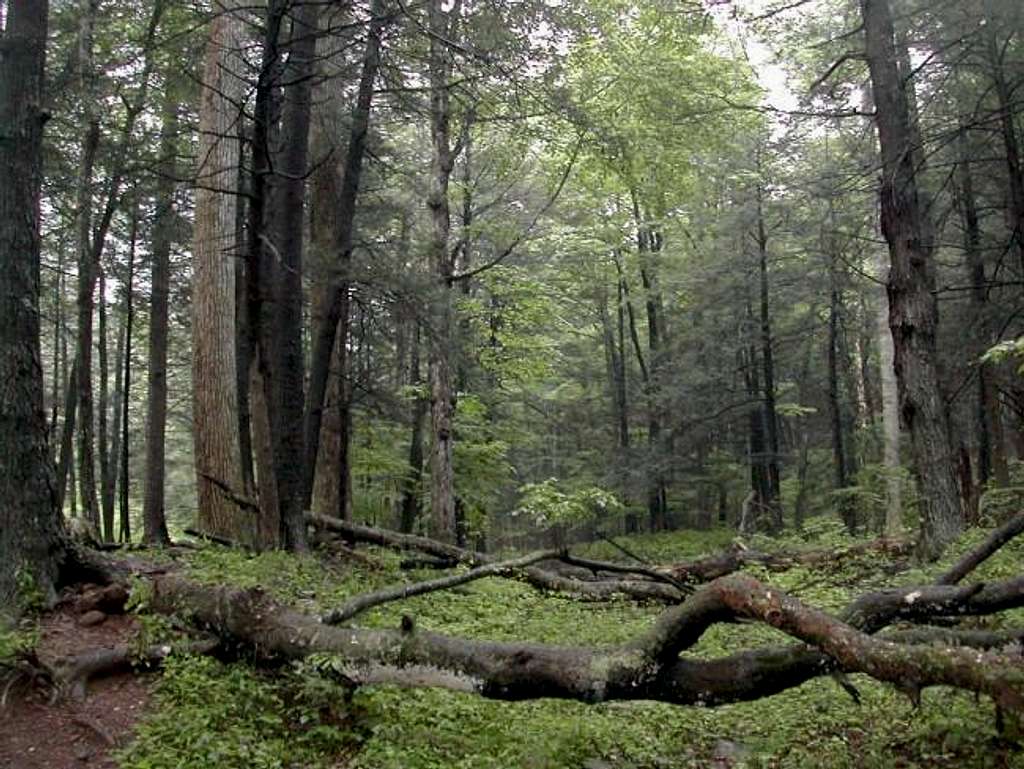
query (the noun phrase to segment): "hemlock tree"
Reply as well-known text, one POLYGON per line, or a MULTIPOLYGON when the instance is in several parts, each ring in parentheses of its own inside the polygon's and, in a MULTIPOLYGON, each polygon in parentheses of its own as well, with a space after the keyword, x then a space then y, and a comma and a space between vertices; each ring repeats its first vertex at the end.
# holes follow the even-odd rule
POLYGON ((892 17, 888 0, 860 0, 882 160, 882 179, 880 193, 882 231, 889 245, 892 268, 888 279, 889 320, 894 342, 894 359, 898 385, 901 417, 910 434, 921 497, 921 526, 919 546, 922 557, 935 559, 960 532, 962 523, 949 423, 938 375, 936 334, 938 315, 931 262, 933 247, 926 222, 927 213, 919 197, 911 116, 905 90, 908 86, 898 73, 892 17))
POLYGON ((246 86, 241 76, 245 66, 241 56, 241 19, 234 1, 216 2, 218 12, 210 22, 204 66, 199 117, 198 161, 194 239, 193 345, 194 445, 200 527, 206 532, 234 539, 249 539, 253 534, 246 525, 240 500, 245 497, 241 477, 238 418, 238 394, 235 361, 235 317, 229 309, 235 304, 235 224, 237 197, 233 192, 240 158, 239 134, 240 107, 246 86))
POLYGON ((50 598, 57 588, 64 547, 54 488, 54 473, 48 447, 40 350, 40 239, 39 230, 41 181, 42 133, 47 116, 43 106, 44 63, 49 9, 47 0, 12 0, 7 7, 6 25, 0 38, 0 163, 0 274, 4 275, 0 295, 0 606, 10 606, 19 588, 31 584, 50 598))

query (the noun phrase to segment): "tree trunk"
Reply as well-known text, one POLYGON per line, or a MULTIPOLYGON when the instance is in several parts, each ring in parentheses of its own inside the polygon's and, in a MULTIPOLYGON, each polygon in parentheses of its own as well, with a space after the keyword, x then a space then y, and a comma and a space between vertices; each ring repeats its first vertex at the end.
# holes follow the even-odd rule
POLYGON ((94 295, 99 265, 94 258, 92 236, 93 193, 93 169, 100 139, 99 120, 95 113, 97 97, 94 84, 93 30, 99 0, 81 0, 78 60, 84 113, 82 117, 82 136, 78 175, 78 191, 76 205, 76 225, 78 260, 78 273, 76 358, 78 362, 77 442, 78 480, 84 516, 97 533, 100 525, 100 508, 97 494, 92 373, 94 295))
MULTIPOLYGON (((98 331, 99 336, 98 351, 98 360, 100 387, 98 409, 98 431, 97 438, 99 453, 101 527, 97 532, 104 542, 114 542, 114 505, 116 476, 111 472, 112 454, 111 436, 116 434, 116 429, 112 432, 109 427, 111 411, 111 401, 109 381, 109 328, 108 307, 106 299, 106 271, 100 268, 99 286, 98 331)), ((123 350, 123 340, 118 332, 115 366, 119 366, 119 360, 123 350)), ((115 401, 117 387, 115 382, 115 401)))
POLYGON ((775 372, 770 307, 768 264, 768 239, 765 226, 762 202, 763 192, 759 185, 757 189, 757 236, 760 282, 760 323, 761 357, 763 369, 763 401, 767 456, 766 462, 768 499, 767 504, 772 531, 779 532, 784 525, 781 495, 779 432, 779 423, 776 406, 775 372))
POLYGON ((997 105, 1008 179, 1009 200, 1007 221, 1010 227, 1010 248, 1015 251, 1020 265, 1024 270, 1024 175, 1021 164, 1019 145, 1015 123, 1015 115, 1019 115, 1019 105, 1014 106, 1013 87, 1007 82, 1003 51, 997 38, 1000 25, 992 0, 984 0, 985 24, 982 34, 986 37, 987 51, 997 105))
POLYGON ((156 208, 153 225, 151 252, 151 295, 149 319, 148 382, 146 436, 146 468, 143 510, 143 542, 152 545, 165 546, 170 544, 165 511, 165 445, 167 414, 167 368, 169 325, 170 257, 174 237, 176 157, 179 125, 177 118, 179 104, 169 87, 164 96, 160 152, 160 166, 155 194, 156 208))
POLYGON ((48 447, 40 350, 40 197, 42 177, 42 135, 45 119, 43 94, 48 13, 47 0, 9 0, 3 38, 4 53, 0 61, 0 122, 9 140, 0 142, 0 271, 5 285, 0 294, 0 500, 0 606, 17 611, 25 596, 17 594, 27 575, 49 600, 55 598, 64 549, 59 511, 54 492, 54 471, 48 447))
POLYGON ((200 101, 193 282, 193 432, 198 499, 198 524, 204 532, 240 541, 252 541, 251 509, 239 504, 244 494, 238 438, 238 400, 235 364, 235 321, 233 309, 235 301, 235 225, 236 199, 233 191, 239 159, 238 108, 244 98, 244 82, 233 74, 246 69, 242 57, 242 21, 238 9, 240 0, 225 0, 216 4, 220 12, 210 21, 200 101))
MULTIPOLYGON (((900 428, 898 391, 894 363, 894 349, 892 333, 889 327, 889 309, 885 291, 880 291, 877 314, 877 341, 879 353, 879 372, 882 408, 883 462, 886 472, 886 500, 883 530, 886 538, 898 538, 902 533, 902 468, 900 456, 900 428)), ((886 285, 889 265, 884 253, 878 251, 878 278, 886 285)))
POLYGON ((900 415, 910 433, 921 500, 920 555, 927 559, 936 559, 963 528, 956 479, 956 459, 952 450, 948 419, 937 367, 936 340, 938 309, 932 290, 932 242, 925 237, 929 231, 918 195, 906 94, 897 71, 892 19, 888 0, 861 0, 883 170, 880 194, 882 231, 888 243, 892 267, 888 285, 890 322, 894 343, 895 368, 900 397, 900 415))
POLYGON ((315 58, 319 7, 314 4, 306 4, 293 9, 287 64, 284 73, 284 103, 282 119, 282 151, 277 163, 280 176, 274 234, 279 255, 275 288, 273 364, 276 370, 272 380, 274 384, 276 422, 271 422, 274 432, 275 468, 280 516, 280 541, 286 549, 299 552, 307 550, 303 512, 306 502, 303 486, 303 465, 295 459, 304 456, 303 427, 304 358, 302 333, 303 317, 303 225, 305 182, 308 158, 313 63, 315 58))
MULTIPOLYGON (((847 488, 849 484, 841 398, 841 386, 839 374, 839 320, 841 303, 838 276, 837 254, 829 254, 830 293, 828 335, 828 349, 827 353, 829 417, 832 445, 834 476, 834 487, 838 490, 847 488)), ((856 520, 844 519, 852 534, 856 528, 856 520)))
POLYGON ((441 0, 428 0, 427 6, 430 37, 428 72, 430 95, 430 130, 432 145, 430 188, 427 199, 431 220, 429 251, 437 280, 429 365, 431 393, 431 531, 435 538, 449 542, 455 539, 455 508, 453 462, 455 395, 453 388, 451 357, 454 353, 454 303, 452 281, 454 267, 448 246, 451 226, 448 192, 454 161, 450 135, 451 118, 449 81, 453 69, 452 55, 447 41, 453 38, 461 12, 461 0, 457 0, 446 13, 441 0))
POLYGON ((126 543, 131 541, 130 513, 129 509, 130 451, 129 409, 131 390, 134 308, 134 285, 139 218, 138 203, 133 203, 130 242, 130 246, 125 289, 125 318, 123 370, 120 409, 120 433, 118 445, 119 451, 114 452, 115 460, 119 466, 119 542, 126 543))
MULTIPOLYGON (((986 272, 981 242, 981 232, 972 176, 966 128, 962 126, 959 135, 960 155, 958 165, 957 201, 963 223, 965 263, 969 283, 971 287, 970 300, 971 316, 973 320, 972 337, 975 341, 972 358, 979 361, 993 341, 992 328, 992 310, 989 304, 986 272)), ((978 483, 983 486, 994 480, 995 484, 1002 487, 1010 485, 1001 416, 995 379, 996 371, 983 361, 978 363, 977 375, 978 385, 977 392, 978 404, 975 415, 978 449, 978 483)))
POLYGON ((659 531, 666 528, 667 503, 664 476, 662 465, 666 458, 662 438, 661 374, 664 363, 662 318, 663 312, 656 261, 662 246, 661 236, 646 219, 640 205, 638 192, 631 188, 630 193, 635 227, 641 282, 644 289, 648 336, 648 375, 644 379, 648 416, 648 453, 646 465, 649 527, 651 531, 659 531))
MULTIPOLYGON (((304 492, 306 503, 311 500, 316 475, 326 393, 333 360, 339 378, 337 455, 339 465, 332 469, 338 480, 337 500, 345 518, 349 514, 347 501, 350 497, 351 473, 347 458, 351 431, 350 402, 348 382, 348 354, 350 273, 357 199, 370 124, 374 86, 380 62, 381 35, 385 21, 383 0, 373 0, 356 101, 353 111, 348 146, 341 176, 333 163, 318 164, 312 178, 312 237, 326 263, 327 277, 316 317, 308 396, 303 419, 305 439, 304 492)), ((335 127, 338 95, 336 84, 331 93, 318 98, 318 115, 313 127, 314 155, 319 158, 334 150, 327 132, 335 127)))
POLYGON ((409 369, 409 379, 410 387, 417 391, 410 416, 411 428, 407 474, 403 482, 400 523, 400 530, 404 533, 412 533, 422 511, 421 499, 423 467, 423 426, 429 402, 419 391, 423 384, 421 375, 420 354, 420 329, 418 320, 414 318, 411 322, 413 332, 410 344, 409 369))

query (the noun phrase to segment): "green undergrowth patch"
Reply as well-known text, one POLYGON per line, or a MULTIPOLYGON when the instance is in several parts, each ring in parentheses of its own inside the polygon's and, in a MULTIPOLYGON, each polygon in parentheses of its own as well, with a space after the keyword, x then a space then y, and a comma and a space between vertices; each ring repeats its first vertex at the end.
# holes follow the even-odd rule
MULTIPOLYGON (((331 665, 307 664, 270 673, 198 659, 174 660, 159 685, 158 708, 122 759, 124 769, 161 769, 165 767, 358 767, 364 769, 580 769, 656 769, 723 766, 835 769, 906 767, 1024 767, 1016 746, 998 740, 991 702, 947 689, 927 690, 918 709, 900 692, 860 675, 850 678, 862 697, 859 705, 830 678, 821 678, 767 699, 712 709, 648 703, 585 704, 550 700, 505 703, 443 690, 366 686, 351 697, 323 674, 331 665), (345 717, 324 720, 324 702, 343 709, 345 717)), ((619 644, 647 629, 663 607, 624 601, 585 603, 546 593, 514 580, 494 578, 376 608, 353 621, 367 627, 396 627, 404 614, 414 619, 417 627, 466 637, 579 645, 619 644)), ((276 597, 315 613, 334 607, 352 595, 399 582, 433 578, 438 572, 401 572, 398 555, 370 549, 373 565, 270 553, 255 555, 210 546, 188 557, 189 574, 206 582, 262 587, 276 597)), ((939 563, 918 569, 908 560, 871 550, 779 572, 756 566, 747 571, 813 605, 835 611, 866 590, 930 582, 987 533, 971 531, 939 563)), ((654 563, 672 563, 719 551, 733 541, 734 531, 684 532, 621 539, 628 548, 654 563)), ((713 626, 691 653, 709 659, 785 640, 776 630, 755 623, 737 623, 713 626)), ((784 538, 746 542, 751 549, 781 551, 834 549, 839 553, 858 543, 835 525, 823 524, 784 538)), ((1024 541, 1010 544, 970 579, 1001 579, 1017 573, 1024 554, 1024 541)), ((609 544, 574 550, 592 557, 624 560, 609 544)))
POLYGON ((122 769, 182 769, 186 767, 228 769, 300 769, 330 765, 339 756, 353 751, 360 741, 353 707, 345 690, 318 679, 310 679, 301 669, 291 668, 262 674, 243 664, 225 665, 210 658, 183 656, 169 659, 155 690, 157 708, 140 726, 132 743, 117 756, 122 769))

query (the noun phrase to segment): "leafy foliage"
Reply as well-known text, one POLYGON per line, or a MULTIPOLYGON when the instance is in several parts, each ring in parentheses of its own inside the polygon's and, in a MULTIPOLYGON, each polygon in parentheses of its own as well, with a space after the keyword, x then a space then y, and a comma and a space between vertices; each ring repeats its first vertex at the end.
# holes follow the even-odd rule
MULTIPOLYGON (((997 736, 991 710, 962 693, 928 689, 919 710, 894 689, 857 675, 852 679, 863 700, 859 707, 829 679, 819 679, 766 700, 713 709, 676 707, 652 703, 614 703, 593 706, 560 700, 506 703, 438 690, 369 686, 350 693, 329 657, 313 657, 299 665, 262 675, 241 664, 225 666, 210 660, 175 658, 158 686, 158 706, 122 757, 124 769, 159 769, 176 766, 334 767, 342 755, 347 766, 381 769, 408 769, 542 767, 549 769, 605 765, 617 769, 665 769, 678 766, 711 767, 722 750, 741 750, 746 766, 809 769, 989 767, 1020 765, 1019 757, 997 736)), ((621 643, 646 628, 661 609, 622 601, 595 605, 543 594, 513 580, 485 579, 465 587, 380 607, 361 616, 361 625, 396 628, 403 614, 413 615, 424 629, 484 639, 599 645, 621 643)), ((249 555, 211 546, 188 556, 192 576, 247 586, 261 584, 278 597, 320 612, 354 593, 402 580, 426 579, 427 573, 401 574, 395 555, 371 549, 376 568, 363 564, 330 565, 275 553, 249 555)), ((835 611, 863 590, 930 580, 986 535, 972 530, 938 563, 916 570, 869 550, 777 573, 755 568, 755 575, 815 604, 835 611)), ((690 559, 725 546, 734 535, 729 529, 644 535, 622 541, 629 549, 655 562, 690 559)), ((780 541, 756 537, 752 547, 844 552, 857 542, 834 517, 816 517, 800 533, 780 541)), ((692 653, 711 658, 786 639, 762 624, 715 625, 692 653)), ((1015 574, 1024 555, 1024 541, 1012 542, 978 570, 977 580, 998 579, 1015 574)), ((621 555, 603 541, 582 548, 580 552, 604 559, 621 555)), ((1024 621, 1023 612, 1011 612, 1003 621, 1010 625, 1024 621)))

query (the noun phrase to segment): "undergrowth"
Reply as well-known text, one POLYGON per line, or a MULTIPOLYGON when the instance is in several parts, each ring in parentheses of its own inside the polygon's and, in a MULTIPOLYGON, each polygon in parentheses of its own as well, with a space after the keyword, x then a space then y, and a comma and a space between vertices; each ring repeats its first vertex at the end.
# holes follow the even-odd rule
MULTIPOLYGON (((990 702, 947 689, 927 689, 919 709, 895 690, 862 676, 851 677, 862 698, 859 705, 829 678, 818 679, 768 699, 711 709, 648 703, 586 704, 551 700, 505 703, 441 690, 367 686, 352 695, 328 676, 330 665, 309 664, 263 673, 239 663, 226 666, 208 659, 173 659, 158 685, 157 706, 121 759, 124 769, 162 769, 166 767, 356 767, 366 769, 576 769, 645 769, 726 766, 832 769, 911 767, 1024 767, 1024 758, 997 734, 990 702)), ((623 601, 593 605, 545 594, 512 580, 486 579, 455 589, 384 606, 358 617, 358 625, 395 628, 403 614, 413 615, 420 627, 468 637, 581 645, 619 644, 646 628, 662 608, 623 601)), ((403 580, 414 581, 436 576, 436 572, 402 573, 395 554, 370 549, 372 563, 350 563, 272 553, 252 555, 210 546, 189 557, 190 575, 208 582, 262 587, 280 599, 316 612, 335 606, 349 596, 403 580)), ((755 567, 751 572, 812 604, 834 611, 865 590, 930 581, 987 532, 971 531, 940 562, 923 568, 871 551, 777 572, 755 567)), ((655 563, 679 561, 719 550, 733 540, 734 532, 721 530, 640 536, 625 541, 630 550, 655 563)), ((784 639, 778 632, 761 625, 747 623, 713 626, 692 653, 713 658, 784 639)), ((749 541, 749 547, 782 551, 829 548, 840 552, 857 543, 838 526, 822 522, 786 539, 749 541)), ((1000 579, 1019 573, 1024 543, 1016 540, 1005 547, 971 579, 1000 579)), ((605 542, 576 551, 598 558, 622 558, 605 542)), ((986 626, 1020 624, 1024 617, 1019 611, 978 622, 986 626)))

